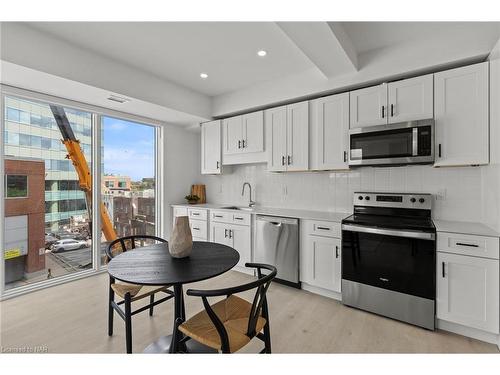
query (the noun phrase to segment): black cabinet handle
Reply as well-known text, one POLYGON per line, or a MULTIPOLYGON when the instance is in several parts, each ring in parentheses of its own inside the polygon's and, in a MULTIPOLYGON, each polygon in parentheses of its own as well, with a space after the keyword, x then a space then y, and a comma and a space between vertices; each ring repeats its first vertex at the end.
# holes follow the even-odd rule
POLYGON ((231 240, 232 236, 232 232, 234 231, 230 230, 229 231, 229 237, 231 240))
POLYGON ((385 106, 382 106, 382 118, 385 118, 385 106))
POLYGON ((195 216, 199 216, 199 213, 195 212, 192 212, 192 215, 195 216))
POLYGON ((291 157, 289 154, 287 157, 287 161, 288 165, 291 165, 291 157))
POLYGON ((216 169, 219 169, 219 161, 217 161, 216 165, 216 169))
POLYGON ((242 148, 245 148, 246 147, 245 142, 245 140, 242 140, 242 148))
POLYGON ((343 158, 344 162, 347 162, 347 153, 345 150, 343 153, 343 158))
POLYGON ((441 144, 438 144, 438 157, 440 157, 441 159, 442 151, 441 152, 442 147, 441 144))
POLYGON ((315 227, 319 230, 328 230, 328 231, 332 228, 317 226, 319 227, 315 227))
POLYGON ((238 140, 238 149, 241 149, 241 140, 238 140))
POLYGON ((282 166, 286 165, 285 164, 285 156, 282 156, 282 166))
POLYGON ((226 239, 227 237, 227 229, 224 229, 225 237, 226 239))
POLYGON ((199 232, 200 228, 198 227, 194 227, 191 229, 198 230, 199 232))
POLYGON ((446 275, 445 274, 445 262, 442 262, 442 276, 444 279, 446 275))
POLYGON ((223 216, 221 215, 214 215, 214 217, 219 218, 223 218, 223 216))
POLYGON ((391 104, 391 117, 395 116, 394 115, 394 106, 395 105, 391 104))
POLYGON ((338 246, 336 246, 336 258, 339 258, 339 254, 338 250, 339 250, 338 246))
POLYGON ((456 242, 456 245, 461 246, 471 247, 478 248, 479 246, 480 245, 474 244, 470 244, 458 242, 456 242))
POLYGON ((234 217, 235 220, 243 220, 243 217, 234 217))

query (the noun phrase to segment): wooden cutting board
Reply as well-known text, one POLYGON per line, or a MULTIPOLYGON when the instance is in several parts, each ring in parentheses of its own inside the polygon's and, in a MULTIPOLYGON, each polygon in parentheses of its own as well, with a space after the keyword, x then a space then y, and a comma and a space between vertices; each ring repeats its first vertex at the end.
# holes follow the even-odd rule
POLYGON ((198 202, 199 204, 206 203, 206 192, 205 185, 201 184, 194 184, 193 186, 192 184, 191 193, 193 195, 197 195, 200 199, 198 202))

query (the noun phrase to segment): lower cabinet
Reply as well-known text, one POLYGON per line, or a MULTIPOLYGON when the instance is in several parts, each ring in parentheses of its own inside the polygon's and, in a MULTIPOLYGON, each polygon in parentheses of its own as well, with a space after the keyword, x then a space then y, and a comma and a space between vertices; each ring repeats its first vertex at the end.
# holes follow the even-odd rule
POLYGON ((240 256, 240 259, 237 266, 241 267, 245 267, 245 263, 250 262, 251 260, 251 231, 250 226, 239 225, 216 222, 212 222, 210 225, 210 241, 213 242, 223 244, 232 247, 237 250, 240 256))
POLYGON ((341 239, 317 235, 308 233, 308 228, 311 228, 309 221, 304 220, 301 224, 300 272, 300 278, 301 282, 317 287, 340 293, 341 289, 341 239))
POLYGON ((437 318, 470 327, 497 334, 499 333, 499 259, 492 259, 461 255, 443 252, 437 252, 437 297, 436 308, 437 318))

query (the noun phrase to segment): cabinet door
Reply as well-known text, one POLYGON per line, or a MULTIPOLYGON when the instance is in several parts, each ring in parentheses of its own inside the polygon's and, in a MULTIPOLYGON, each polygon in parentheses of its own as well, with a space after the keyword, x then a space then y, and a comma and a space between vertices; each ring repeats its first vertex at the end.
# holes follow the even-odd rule
POLYGON ((433 108, 433 74, 422 76, 390 83, 388 86, 388 104, 387 111, 389 123, 393 123, 433 118, 434 117, 433 108))
POLYGON ((311 102, 311 133, 312 139, 310 143, 311 151, 311 168, 318 170, 348 169, 349 129, 349 93, 344 93, 318 99, 311 102))
POLYGON ((309 163, 309 153, 308 149, 309 145, 309 105, 307 101, 288 105, 287 108, 287 157, 286 162, 288 171, 292 171, 307 170, 309 163))
POLYGON ((286 145, 287 139, 286 135, 287 129, 287 110, 285 106, 275 108, 265 111, 266 132, 266 136, 268 159, 268 171, 286 171, 286 166, 285 160, 286 158, 286 145))
POLYGON ((315 236, 308 236, 304 259, 307 258, 307 269, 304 281, 312 285, 340 293, 341 277, 341 243, 340 239, 315 236))
POLYGON ((239 261, 237 265, 241 267, 245 267, 245 263, 251 262, 251 235, 250 226, 245 226, 233 225, 228 227, 230 231, 230 236, 231 246, 238 251, 240 257, 239 261))
POLYGON ((444 320, 483 330, 497 334, 499 333, 499 260, 474 257, 437 252, 437 317, 444 320))
POLYGON ((356 128, 368 126, 382 125, 387 124, 388 120, 387 103, 387 84, 380 85, 353 91, 350 92, 350 128, 356 128))
POLYGON ((201 148, 202 152, 201 161, 201 174, 220 174, 222 166, 221 157, 221 120, 217 120, 201 124, 201 148))
POLYGON ((224 146, 223 150, 224 154, 236 154, 242 152, 243 148, 242 147, 243 134, 242 133, 242 116, 238 116, 230 118, 223 120, 223 142, 224 146))
POLYGON ((435 74, 435 110, 436 148, 435 152, 436 158, 435 166, 448 166, 485 164, 489 162, 488 89, 488 62, 450 70, 435 74))
POLYGON ((242 148, 242 152, 248 153, 255 152, 264 152, 264 118, 263 111, 259 111, 253 113, 247 114, 242 116, 243 126, 242 148))
POLYGON ((231 246, 231 242, 229 236, 229 230, 227 225, 222 223, 211 223, 210 228, 211 228, 210 233, 210 242, 218 243, 226 245, 231 246))

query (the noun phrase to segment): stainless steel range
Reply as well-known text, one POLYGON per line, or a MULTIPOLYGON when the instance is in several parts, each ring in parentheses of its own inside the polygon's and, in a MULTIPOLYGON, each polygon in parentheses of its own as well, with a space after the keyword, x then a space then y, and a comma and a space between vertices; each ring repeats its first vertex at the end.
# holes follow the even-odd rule
POLYGON ((431 219, 432 196, 428 194, 416 194, 374 193, 356 192, 354 196, 354 214, 342 221, 342 303, 348 305, 433 330, 435 326, 435 287, 436 257, 435 228, 431 219))

